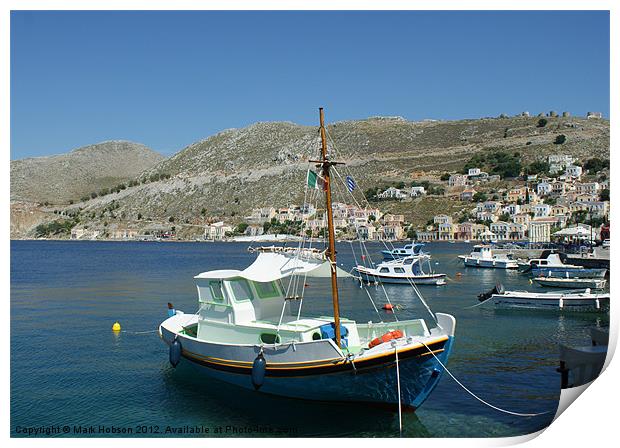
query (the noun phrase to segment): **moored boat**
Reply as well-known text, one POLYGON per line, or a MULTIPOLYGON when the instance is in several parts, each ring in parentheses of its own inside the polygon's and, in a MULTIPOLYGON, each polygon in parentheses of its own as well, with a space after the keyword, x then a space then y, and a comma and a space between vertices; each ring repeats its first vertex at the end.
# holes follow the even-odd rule
POLYGON ((576 278, 604 278, 607 272, 606 268, 586 268, 582 266, 567 264, 562 261, 560 254, 556 253, 549 253, 546 258, 532 259, 522 266, 524 272, 529 272, 536 277, 576 278))
POLYGON ((446 274, 440 273, 434 273, 430 264, 430 256, 424 255, 425 256, 408 257, 398 260, 384 262, 380 263, 374 268, 361 265, 354 267, 353 270, 358 273, 363 280, 367 282, 394 283, 399 284, 408 284, 413 283, 417 285, 446 285, 446 274), (425 271, 423 267, 425 261, 428 267, 428 272, 425 271))
POLYGON ((382 250, 382 254, 385 260, 390 260, 403 258, 407 257, 425 255, 429 255, 422 250, 425 244, 421 243, 412 243, 404 246, 400 248, 397 248, 382 250))
POLYGON ((593 310, 597 311, 608 310, 610 297, 609 293, 592 293, 590 289, 580 290, 572 290, 553 292, 506 291, 500 284, 488 293, 479 295, 479 300, 487 304, 493 305, 498 308, 563 310, 584 311, 593 310))
POLYGON ((583 288, 598 289, 603 289, 606 284, 606 280, 601 278, 569 278, 547 277, 536 277, 532 280, 542 286, 575 289, 583 288))
POLYGON ((199 310, 194 314, 185 314, 178 311, 160 324, 159 331, 162 340, 169 345, 170 362, 174 367, 180 362, 188 362, 197 367, 207 376, 246 388, 277 395, 311 400, 367 402, 402 406, 416 409, 426 400, 438 382, 448 360, 454 340, 456 321, 452 315, 428 311, 432 319, 429 326, 423 318, 401 320, 360 323, 340 316, 338 277, 347 277, 346 273, 337 268, 331 195, 331 170, 336 163, 328 158, 323 112, 320 108, 321 157, 313 162, 320 170, 319 174, 308 171, 308 184, 315 185, 318 177, 322 180, 327 218, 327 247, 322 250, 305 247, 303 240, 296 248, 267 247, 258 249, 258 258, 244 270, 227 269, 203 272, 195 277, 198 292, 199 310), (331 278, 332 316, 307 316, 302 313, 307 278, 331 278))
POLYGON ((518 268, 517 260, 512 259, 509 255, 503 254, 494 254, 491 246, 485 245, 475 245, 470 255, 459 255, 459 258, 463 260, 464 265, 467 267, 492 268, 499 269, 514 269, 518 268))

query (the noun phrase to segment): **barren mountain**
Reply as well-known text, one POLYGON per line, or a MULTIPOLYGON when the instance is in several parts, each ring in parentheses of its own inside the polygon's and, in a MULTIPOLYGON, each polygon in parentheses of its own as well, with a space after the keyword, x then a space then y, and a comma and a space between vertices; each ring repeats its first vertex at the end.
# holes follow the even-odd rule
POLYGON ((103 188, 110 188, 134 178, 141 173, 161 161, 164 157, 143 145, 126 141, 109 141, 83 147, 66 154, 11 161, 11 201, 21 201, 57 204, 66 204, 70 201, 78 202, 81 198, 103 188))
MULTIPOLYGON (((258 123, 242 129, 230 129, 190 145, 171 157, 149 167, 135 178, 137 184, 126 189, 68 206, 67 210, 81 209, 81 219, 96 227, 104 222, 130 222, 138 227, 147 221, 174 222, 178 228, 203 222, 203 217, 217 217, 230 221, 242 220, 252 208, 266 206, 282 207, 304 202, 304 179, 309 159, 318 157, 319 147, 318 127, 279 122, 275 123, 258 123)), ((546 117, 547 125, 538 127, 539 117, 490 118, 473 120, 412 122, 398 117, 377 117, 364 120, 339 122, 328 125, 328 142, 332 159, 346 162, 346 167, 336 167, 340 173, 353 175, 361 191, 392 180, 410 181, 417 176, 437 176, 445 172, 460 170, 473 155, 480 152, 502 151, 519 152, 523 164, 541 159, 552 153, 572 154, 583 160, 595 156, 609 158, 609 120, 572 117, 546 117), (566 135, 565 144, 553 144, 559 134, 566 135)), ((23 185, 20 191, 27 191, 27 179, 21 179, 23 185)), ((120 173, 114 169, 106 171, 110 176, 120 173)), ((70 164, 66 169, 73 171, 74 167, 70 164)))

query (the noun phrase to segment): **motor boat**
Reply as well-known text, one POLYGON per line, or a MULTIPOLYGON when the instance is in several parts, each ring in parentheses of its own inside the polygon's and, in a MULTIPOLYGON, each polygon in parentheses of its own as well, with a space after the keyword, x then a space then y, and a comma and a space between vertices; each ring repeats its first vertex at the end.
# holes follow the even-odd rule
POLYGON ((517 261, 513 259, 509 254, 495 254, 491 246, 487 245, 475 245, 470 255, 459 255, 459 258, 463 260, 464 265, 467 267, 491 268, 500 269, 514 269, 518 268, 517 261))
POLYGON ((412 256, 404 258, 398 260, 388 261, 380 263, 374 268, 361 265, 356 266, 353 270, 358 273, 362 280, 368 282, 407 284, 413 283, 417 285, 446 285, 446 274, 438 273, 434 273, 430 261, 431 256, 426 255, 421 256, 412 256), (427 264, 427 271, 424 270, 424 264, 427 264))
POLYGON ((388 249, 382 251, 382 254, 385 260, 389 260, 398 259, 406 257, 416 256, 428 254, 422 251, 422 248, 426 245, 422 243, 411 243, 399 248, 395 248, 390 250, 388 249))

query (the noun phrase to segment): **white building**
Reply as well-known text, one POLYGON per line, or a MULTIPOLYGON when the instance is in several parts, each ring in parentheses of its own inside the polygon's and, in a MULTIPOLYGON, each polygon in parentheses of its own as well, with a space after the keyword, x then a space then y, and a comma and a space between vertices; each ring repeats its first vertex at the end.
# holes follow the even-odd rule
POLYGON ((467 185, 468 176, 467 175, 459 174, 454 174, 450 176, 448 183, 450 187, 454 187, 465 186, 467 185))
POLYGON ((389 187, 388 189, 381 193, 377 195, 378 198, 383 199, 403 199, 407 197, 408 195, 404 192, 401 190, 394 187, 389 187))
POLYGON ((425 189, 423 186, 413 186, 415 187, 411 187, 410 196, 415 197, 421 196, 426 194, 425 189))
POLYGON ((233 232, 233 227, 221 221, 207 226, 205 228, 204 238, 208 240, 220 241, 226 238, 226 232, 233 232))
POLYGON ((576 160, 572 156, 568 155, 548 155, 548 162, 550 167, 549 172, 553 174, 559 172, 563 170, 568 166, 572 165, 576 160))
POLYGON ((578 179, 581 177, 582 173, 582 167, 581 167, 577 165, 570 165, 566 167, 565 175, 578 179))
POLYGON ((436 215, 433 220, 434 224, 439 224, 437 225, 446 224, 452 224, 452 217, 447 215, 436 215))
POLYGON ((556 220, 552 218, 539 218, 533 220, 529 223, 528 230, 528 237, 530 242, 541 243, 550 242, 551 238, 551 230, 552 226, 556 223, 556 220))
POLYGON ((544 181, 539 183, 538 182, 536 191, 538 195, 539 196, 544 196, 549 195, 552 191, 552 185, 549 183, 544 181))
POLYGON ((533 205, 532 206, 532 210, 536 218, 543 218, 551 215, 551 206, 548 204, 535 204, 533 205))

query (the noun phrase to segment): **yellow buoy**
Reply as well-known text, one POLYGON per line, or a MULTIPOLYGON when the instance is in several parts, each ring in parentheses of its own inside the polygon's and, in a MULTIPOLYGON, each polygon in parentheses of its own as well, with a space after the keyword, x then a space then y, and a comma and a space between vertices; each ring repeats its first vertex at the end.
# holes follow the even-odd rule
POLYGON ((112 329, 112 331, 119 332, 121 331, 121 326, 119 322, 117 321, 113 324, 112 329))

